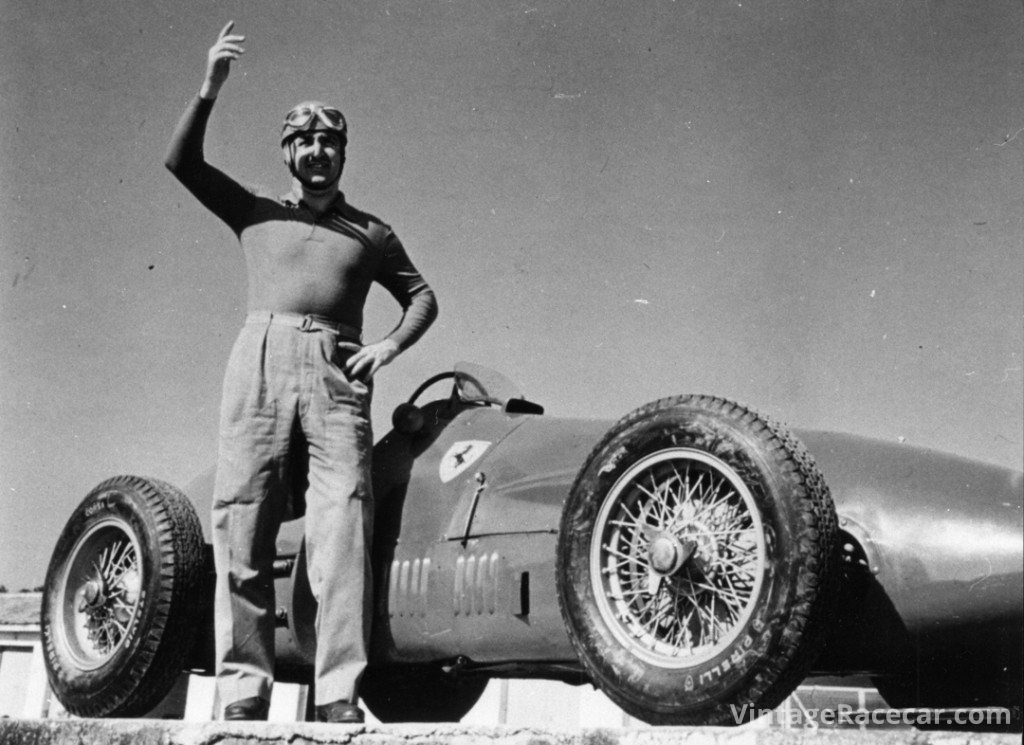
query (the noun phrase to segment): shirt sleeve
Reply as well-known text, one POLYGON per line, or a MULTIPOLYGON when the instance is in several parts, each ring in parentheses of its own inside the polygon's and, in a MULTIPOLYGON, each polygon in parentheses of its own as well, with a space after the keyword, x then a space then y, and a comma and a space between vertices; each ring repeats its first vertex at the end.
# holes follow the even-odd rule
POLYGON ((207 125, 214 101, 197 96, 185 111, 172 137, 165 160, 166 167, 203 205, 229 225, 236 234, 240 233, 255 203, 255 194, 232 178, 205 161, 203 144, 207 125))
POLYGON ((402 351, 411 346, 418 340, 434 321, 438 313, 438 306, 434 293, 412 263, 403 245, 389 228, 383 242, 383 256, 376 279, 397 301, 403 309, 403 314, 398 326, 386 337, 394 340, 402 351))

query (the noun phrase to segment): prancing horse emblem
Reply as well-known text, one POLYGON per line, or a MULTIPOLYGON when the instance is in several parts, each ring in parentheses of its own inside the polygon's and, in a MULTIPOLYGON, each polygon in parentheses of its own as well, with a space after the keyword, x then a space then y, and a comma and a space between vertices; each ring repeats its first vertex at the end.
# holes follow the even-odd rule
POLYGON ((442 482, 447 483, 460 474, 481 457, 490 445, 489 441, 474 440, 470 441, 459 441, 453 444, 442 457, 439 464, 439 475, 442 482))

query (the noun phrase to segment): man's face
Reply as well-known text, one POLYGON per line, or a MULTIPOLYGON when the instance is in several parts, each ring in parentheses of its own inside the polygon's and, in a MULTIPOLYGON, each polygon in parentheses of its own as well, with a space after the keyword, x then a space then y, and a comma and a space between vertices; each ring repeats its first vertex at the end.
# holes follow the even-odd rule
POLYGON ((339 137, 331 132, 315 131, 296 135, 290 144, 294 151, 294 161, 296 170, 301 179, 313 187, 327 186, 339 178, 344 164, 344 152, 339 137))

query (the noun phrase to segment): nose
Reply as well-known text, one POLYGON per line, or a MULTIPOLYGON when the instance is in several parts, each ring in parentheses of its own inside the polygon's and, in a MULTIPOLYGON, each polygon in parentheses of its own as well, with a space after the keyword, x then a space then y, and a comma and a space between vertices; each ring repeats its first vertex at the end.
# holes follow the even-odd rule
POLYGON ((324 151, 324 143, 322 139, 316 138, 313 144, 313 155, 322 155, 324 151))

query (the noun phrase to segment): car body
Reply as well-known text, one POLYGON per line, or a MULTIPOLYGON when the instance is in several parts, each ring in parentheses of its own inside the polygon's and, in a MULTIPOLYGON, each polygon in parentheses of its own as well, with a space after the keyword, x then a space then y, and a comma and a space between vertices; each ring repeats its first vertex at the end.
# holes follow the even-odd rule
MULTIPOLYGON (((378 441, 373 453, 376 515, 374 633, 364 698, 381 719, 457 718, 471 706, 491 677, 540 677, 596 684, 631 714, 656 723, 737 723, 736 706, 775 705, 807 676, 870 676, 893 707, 1018 706, 1022 675, 1022 473, 907 445, 830 432, 785 429, 735 403, 707 397, 666 398, 615 422, 547 416, 503 375, 476 365, 462 364, 425 382, 394 414, 394 428, 378 441), (426 679, 438 693, 417 708, 402 683, 426 679), (417 406, 423 391, 449 378, 451 395, 417 406), (773 516, 773 503, 807 503, 783 517, 773 516), (662 444, 631 450, 633 442, 657 436, 662 444), (760 487, 747 473, 767 472, 760 487), (714 433, 709 446, 701 445, 704 430, 714 433), (772 686, 750 683, 768 677, 772 686)), ((315 605, 305 578, 302 516, 283 524, 276 543, 277 656, 281 678, 308 681, 312 675, 315 605)), ((210 672, 209 614, 199 623, 199 649, 188 664, 210 672)), ((207 481, 189 488, 201 514, 209 511, 207 481)))
MULTIPOLYGON (((394 430, 381 439, 374 452, 378 539, 374 570, 378 581, 374 661, 380 665, 458 660, 463 671, 499 675, 546 675, 570 679, 581 670, 558 607, 555 553, 563 506, 584 460, 614 422, 548 417, 526 402, 513 384, 490 371, 462 364, 459 372, 472 371, 474 382, 451 398, 424 407, 425 427, 413 435, 394 430)), ((871 675, 898 705, 975 706, 1012 703, 1021 691, 1022 549, 1021 473, 929 450, 839 433, 795 430, 826 476, 838 517, 844 570, 838 608, 813 675, 871 675), (899 694, 890 683, 923 677, 934 692, 899 694)), ((310 633, 282 627, 278 647, 296 663, 309 662, 310 633)), ((279 579, 278 598, 293 598, 292 618, 308 627, 311 617, 289 576, 279 579)), ((301 548, 301 521, 286 526, 277 543, 280 558, 296 556, 301 548)))

